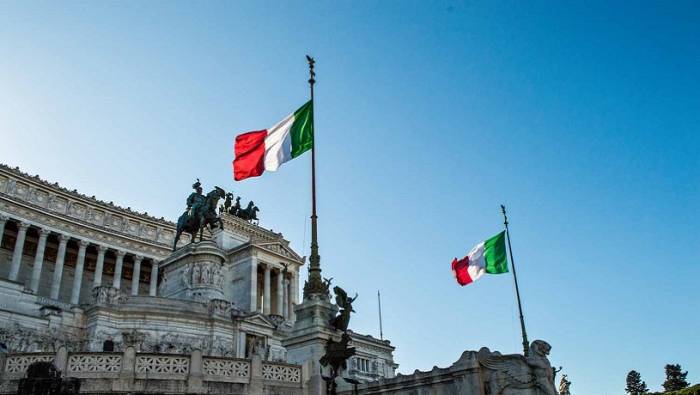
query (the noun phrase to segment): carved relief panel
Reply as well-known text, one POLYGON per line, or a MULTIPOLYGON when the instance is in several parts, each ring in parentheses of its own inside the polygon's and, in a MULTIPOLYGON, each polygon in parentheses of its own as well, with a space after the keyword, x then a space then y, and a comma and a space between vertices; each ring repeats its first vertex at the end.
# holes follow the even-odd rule
POLYGON ((51 196, 49 197, 48 208, 51 210, 60 213, 65 213, 68 204, 68 200, 62 197, 58 196, 51 196))

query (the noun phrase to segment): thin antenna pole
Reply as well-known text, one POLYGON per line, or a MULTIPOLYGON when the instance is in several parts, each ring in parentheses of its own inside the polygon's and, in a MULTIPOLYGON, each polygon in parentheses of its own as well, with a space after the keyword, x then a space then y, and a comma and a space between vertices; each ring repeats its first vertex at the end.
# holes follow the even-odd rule
POLYGON ((523 340, 522 345, 523 343, 524 356, 528 357, 529 353, 529 344, 525 327, 524 318, 522 310, 521 300, 520 296, 515 265, 512 250, 510 238, 510 234, 508 226, 508 221, 506 213, 506 209, 504 205, 501 205, 501 211, 503 215, 504 219, 504 224, 506 233, 511 264, 513 270, 513 274, 519 311, 519 315, 521 327, 522 336, 523 340))
POLYGON ((378 289, 377 293, 378 297, 378 306, 379 318, 380 336, 380 340, 383 340, 383 334, 382 321, 381 302, 380 292, 378 289))

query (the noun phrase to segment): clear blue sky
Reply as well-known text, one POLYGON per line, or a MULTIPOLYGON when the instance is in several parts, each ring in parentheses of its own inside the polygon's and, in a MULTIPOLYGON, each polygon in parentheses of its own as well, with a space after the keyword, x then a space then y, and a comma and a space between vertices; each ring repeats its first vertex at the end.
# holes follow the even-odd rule
POLYGON ((665 363, 681 363, 694 383, 700 382, 699 292, 700 262, 700 7, 694 2, 424 2, 55 2, 0 2, 0 161, 85 193, 173 220, 181 213, 192 182, 199 176, 207 188, 218 185, 259 204, 263 226, 283 232, 301 254, 309 254, 309 155, 286 164, 280 171, 235 184, 231 177, 232 141, 237 133, 269 127, 308 100, 306 52, 317 57, 316 113, 320 242, 324 274, 359 297, 351 326, 357 331, 378 335, 376 291, 382 289, 385 335, 392 340, 401 372, 450 365, 465 350, 487 346, 505 353, 521 351, 512 276, 490 276, 461 289, 449 271, 450 260, 501 229, 500 202, 508 205, 528 333, 552 343, 551 361, 569 375, 576 395, 621 394, 628 370, 637 369, 652 389, 660 389, 665 363))

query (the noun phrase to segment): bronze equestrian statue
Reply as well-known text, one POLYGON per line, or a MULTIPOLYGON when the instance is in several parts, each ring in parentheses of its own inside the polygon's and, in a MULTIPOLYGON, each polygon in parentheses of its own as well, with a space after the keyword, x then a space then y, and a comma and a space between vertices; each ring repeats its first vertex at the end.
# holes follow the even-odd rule
POLYGON ((202 240, 203 230, 206 226, 211 232, 213 225, 223 230, 223 222, 216 212, 219 200, 226 195, 225 191, 217 186, 209 193, 205 197, 202 193, 202 187, 198 178, 197 182, 192 185, 195 192, 191 193, 187 199, 187 208, 183 214, 178 218, 176 233, 173 245, 173 252, 177 247, 177 243, 182 233, 187 231, 191 236, 190 242, 194 242, 198 231, 200 240, 202 240))

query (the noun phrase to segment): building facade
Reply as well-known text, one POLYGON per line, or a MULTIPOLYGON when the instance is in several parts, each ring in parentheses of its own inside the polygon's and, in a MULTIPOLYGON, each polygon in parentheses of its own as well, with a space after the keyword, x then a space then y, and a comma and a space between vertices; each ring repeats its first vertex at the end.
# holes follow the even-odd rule
MULTIPOLYGON (((158 383, 173 392, 254 393, 250 388, 286 388, 292 393, 304 385, 303 360, 289 357, 286 344, 296 321, 295 310, 300 301, 300 273, 306 260, 293 251, 283 236, 227 214, 221 215, 225 227, 203 242, 190 243, 186 235, 181 236, 176 252, 172 251, 176 224, 84 195, 0 164, 0 347, 3 357, 0 392, 15 392, 17 379, 34 357, 51 359, 65 373, 81 379, 88 388, 110 387, 108 392, 146 391, 138 376, 156 368, 156 361, 167 362, 171 368, 158 383), (108 385, 97 380, 109 379, 108 385)), ((346 375, 363 382, 394 377, 393 346, 388 342, 352 332, 353 344, 359 352, 350 362, 346 375)))

